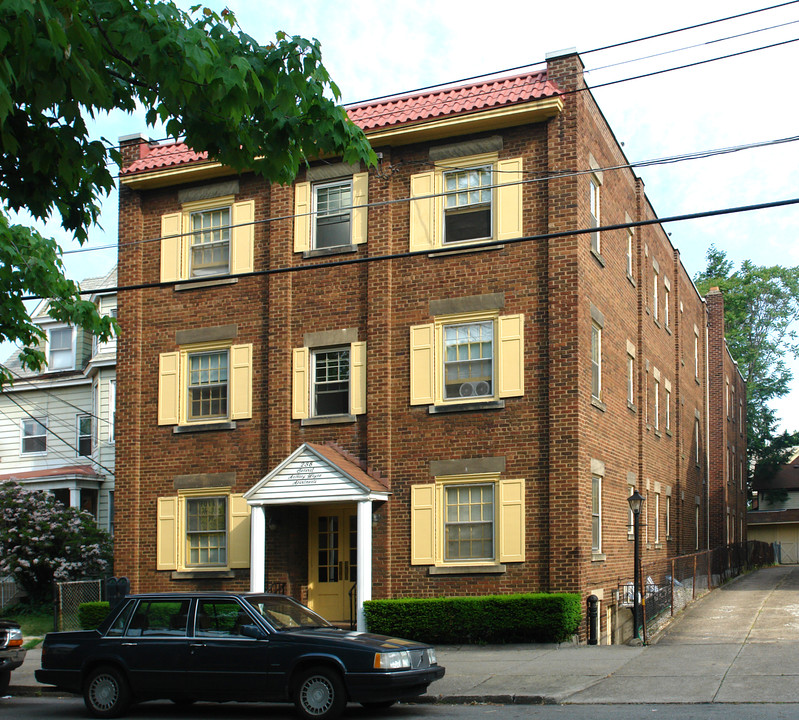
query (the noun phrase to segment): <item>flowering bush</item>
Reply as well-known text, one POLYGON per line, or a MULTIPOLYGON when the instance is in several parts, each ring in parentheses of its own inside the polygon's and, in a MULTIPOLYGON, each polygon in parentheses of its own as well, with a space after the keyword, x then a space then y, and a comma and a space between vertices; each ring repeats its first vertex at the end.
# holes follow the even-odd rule
POLYGON ((92 515, 72 507, 66 507, 47 491, 26 489, 13 482, 2 482, 0 486, 0 575, 12 574, 19 585, 27 591, 33 604, 43 602, 51 598, 53 583, 105 575, 111 570, 111 545, 109 535, 98 528, 92 515))

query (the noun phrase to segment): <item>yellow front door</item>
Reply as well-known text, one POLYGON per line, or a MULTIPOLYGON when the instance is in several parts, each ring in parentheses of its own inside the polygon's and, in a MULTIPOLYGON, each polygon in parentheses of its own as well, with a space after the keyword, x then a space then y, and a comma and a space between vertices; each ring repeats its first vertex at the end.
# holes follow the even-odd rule
POLYGON ((311 506, 309 512, 309 576, 308 605, 316 612, 332 622, 349 622, 351 618, 351 604, 354 600, 354 590, 356 578, 357 540, 356 510, 354 506, 339 505, 311 506))

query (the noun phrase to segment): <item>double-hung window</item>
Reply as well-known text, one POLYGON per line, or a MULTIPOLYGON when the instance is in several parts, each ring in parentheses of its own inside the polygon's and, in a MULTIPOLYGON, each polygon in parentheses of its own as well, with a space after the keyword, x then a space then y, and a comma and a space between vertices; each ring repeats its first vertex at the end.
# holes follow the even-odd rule
POLYGON ((80 456, 89 456, 92 454, 93 440, 93 419, 90 414, 77 415, 77 454, 80 456))
POLYGON ((493 221, 492 216, 493 195, 492 182, 492 165, 484 165, 476 167, 447 171, 443 172, 444 202, 444 214, 443 243, 446 244, 492 238, 493 221))
POLYGON ((591 248, 596 254, 601 254, 600 233, 597 229, 600 225, 600 184, 595 175, 591 175, 589 185, 589 223, 592 230, 590 235, 591 239, 591 248))
POLYGON ((51 371, 74 369, 74 362, 73 337, 74 333, 73 328, 69 327, 51 329, 48 333, 48 369, 51 371))
POLYGON ((199 277, 224 274, 228 274, 230 269, 231 207, 223 207, 207 210, 203 210, 190 213, 190 224, 191 228, 190 243, 190 277, 199 277))
POLYGON ((189 353, 187 357, 188 369, 187 416, 188 421, 201 421, 216 420, 228 417, 228 366, 229 358, 227 349, 221 351, 189 353))
POLYGON ((602 478, 597 475, 592 475, 592 495, 591 518, 592 540, 592 553, 602 553, 602 548, 601 510, 602 508, 602 478))
POLYGON ((312 369, 313 385, 312 397, 313 407, 313 415, 318 416, 324 416, 349 413, 350 401, 350 347, 343 348, 329 348, 312 351, 313 371, 312 369))
POLYGON ((634 277, 633 273, 634 265, 633 267, 634 258, 633 254, 634 248, 634 232, 632 228, 628 228, 627 233, 626 262, 626 266, 627 276, 632 279, 634 277))
POLYGON ((439 160, 434 170, 414 175, 410 177, 410 230, 409 245, 411 251, 423 251, 492 239, 501 241, 520 237, 522 233, 523 162, 521 158, 500 160, 496 152, 439 160))
POLYGON ((433 323, 411 327, 410 388, 412 405, 424 404, 438 406, 450 404, 492 401, 524 394, 523 369, 523 345, 524 315, 498 315, 494 310, 437 317, 433 323))
POLYGON ((47 450, 47 440, 46 436, 47 428, 47 418, 42 417, 38 418, 26 418, 21 421, 21 454, 44 454, 47 450))
POLYGON ((186 563, 187 567, 204 566, 225 566, 227 562, 227 496, 187 498, 185 503, 186 519, 186 563))
POLYGON ((592 321, 591 330, 591 394, 593 398, 601 401, 602 387, 602 329, 598 323, 592 321))
POLYGON ((313 249, 322 249, 334 247, 346 246, 351 244, 351 234, 353 194, 352 179, 341 182, 327 183, 314 186, 314 203, 315 217, 313 237, 313 249))
POLYGON ((417 565, 495 565, 505 562, 522 562, 525 557, 525 508, 523 480, 500 480, 497 474, 438 476, 433 483, 418 484, 411 486, 411 563, 417 565))

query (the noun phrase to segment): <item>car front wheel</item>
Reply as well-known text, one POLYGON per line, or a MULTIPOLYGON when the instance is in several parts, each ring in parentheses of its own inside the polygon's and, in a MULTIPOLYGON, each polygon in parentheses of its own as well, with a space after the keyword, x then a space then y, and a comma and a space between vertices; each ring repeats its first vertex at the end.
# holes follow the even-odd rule
POLYGON ((110 666, 104 666, 92 670, 87 679, 84 688, 84 701, 87 709, 93 717, 104 718, 112 718, 121 717, 126 711, 130 703, 130 693, 126 680, 120 671, 110 666))
POLYGON ((346 706, 346 692, 340 675, 334 670, 324 667, 315 667, 303 672, 299 677, 295 685, 294 696, 294 704, 299 715, 308 720, 327 720, 338 717, 346 706))

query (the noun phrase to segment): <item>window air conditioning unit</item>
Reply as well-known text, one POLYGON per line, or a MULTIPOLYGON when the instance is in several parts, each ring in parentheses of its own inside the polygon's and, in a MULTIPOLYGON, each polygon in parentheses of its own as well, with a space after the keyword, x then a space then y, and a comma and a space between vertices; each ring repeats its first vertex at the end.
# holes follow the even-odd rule
POLYGON ((484 381, 478 381, 474 386, 475 394, 479 396, 485 396, 490 394, 490 386, 488 382, 484 381))
POLYGON ((460 397, 470 397, 475 395, 475 387, 474 383, 469 382, 465 382, 460 385, 459 392, 460 397))

